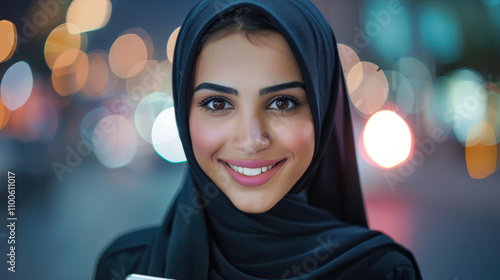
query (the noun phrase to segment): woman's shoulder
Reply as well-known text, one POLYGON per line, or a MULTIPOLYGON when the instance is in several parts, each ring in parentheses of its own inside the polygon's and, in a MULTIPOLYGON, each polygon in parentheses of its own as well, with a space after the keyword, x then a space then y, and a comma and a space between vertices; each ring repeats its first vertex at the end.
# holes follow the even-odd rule
POLYGON ((364 279, 397 280, 416 280, 421 279, 420 271, 417 263, 412 253, 407 249, 393 240, 390 236, 380 231, 370 229, 366 227, 355 225, 346 224, 341 228, 343 236, 349 236, 348 239, 353 240, 349 248, 341 257, 343 264, 341 269, 336 272, 332 279, 364 279))
POLYGON ((378 276, 380 279, 389 280, 412 280, 421 279, 419 270, 412 254, 404 248, 387 247, 385 248, 381 248, 367 256, 366 263, 367 261, 370 274, 374 276, 378 276))
MULTIPOLYGON (((403 247, 395 243, 388 246, 380 247, 365 255, 347 268, 342 274, 347 276, 345 279, 364 279, 397 280, 420 280, 421 278, 420 272, 417 264, 411 252, 410 252, 403 247)), ((338 279, 344 279, 341 277, 338 279)))
POLYGON ((142 273, 140 264, 144 257, 148 253, 146 252, 158 234, 160 227, 152 227, 131 232, 118 237, 104 251, 100 256, 95 269, 94 280, 107 279, 124 279, 126 275, 133 273, 142 273))

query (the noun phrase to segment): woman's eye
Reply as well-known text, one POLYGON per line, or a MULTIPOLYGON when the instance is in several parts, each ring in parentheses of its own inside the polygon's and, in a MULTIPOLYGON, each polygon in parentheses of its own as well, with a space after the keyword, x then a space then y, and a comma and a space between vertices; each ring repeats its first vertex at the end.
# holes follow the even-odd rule
POLYGON ((293 100, 296 98, 288 97, 279 97, 275 99, 274 99, 269 106, 270 109, 274 109, 282 111, 285 111, 293 109, 299 105, 301 105, 300 101, 296 100, 293 100))
POLYGON ((212 109, 219 110, 226 109, 227 102, 223 100, 212 100, 208 105, 209 107, 211 103, 212 104, 211 107, 212 109))
POLYGON ((217 113, 223 111, 227 109, 231 109, 233 108, 231 104, 226 100, 224 98, 216 97, 210 97, 200 102, 198 106, 207 111, 211 113, 217 113))

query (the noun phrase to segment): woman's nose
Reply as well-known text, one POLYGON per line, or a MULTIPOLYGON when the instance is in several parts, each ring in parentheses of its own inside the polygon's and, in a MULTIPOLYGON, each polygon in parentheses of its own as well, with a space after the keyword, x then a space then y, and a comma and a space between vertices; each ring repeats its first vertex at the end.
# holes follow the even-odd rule
POLYGON ((234 133, 235 133, 234 142, 234 148, 248 155, 253 155, 257 153, 262 150, 264 150, 270 146, 271 142, 270 136, 263 120, 255 116, 249 117, 242 117, 239 122, 237 122, 234 133))

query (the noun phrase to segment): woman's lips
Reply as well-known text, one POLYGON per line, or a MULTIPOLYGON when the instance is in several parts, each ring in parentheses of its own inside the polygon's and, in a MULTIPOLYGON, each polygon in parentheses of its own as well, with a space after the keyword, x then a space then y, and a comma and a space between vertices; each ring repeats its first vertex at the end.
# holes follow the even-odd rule
POLYGON ((239 160, 220 160, 224 162, 235 166, 251 168, 255 168, 273 165, 284 159, 280 159, 260 160, 247 161, 239 160))
POLYGON ((273 177, 279 170, 286 160, 285 158, 281 160, 269 160, 247 161, 225 160, 221 160, 222 164, 226 170, 235 180, 237 182, 242 185, 251 187, 263 185, 273 177), (237 171, 233 170, 234 167, 237 171))

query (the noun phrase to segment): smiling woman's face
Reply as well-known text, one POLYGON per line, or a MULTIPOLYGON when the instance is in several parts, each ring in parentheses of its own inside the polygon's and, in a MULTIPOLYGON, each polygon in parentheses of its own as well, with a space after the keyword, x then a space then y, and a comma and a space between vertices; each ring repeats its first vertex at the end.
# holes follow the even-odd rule
POLYGON ((285 39, 277 32, 270 32, 263 35, 252 35, 252 43, 240 31, 203 46, 197 61, 193 83, 194 88, 189 117, 189 126, 194 153, 197 161, 201 168, 241 212, 260 213, 269 210, 287 193, 304 173, 311 161, 314 150, 314 125, 301 73, 296 61, 285 39))

